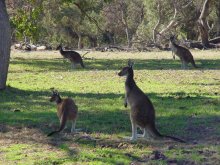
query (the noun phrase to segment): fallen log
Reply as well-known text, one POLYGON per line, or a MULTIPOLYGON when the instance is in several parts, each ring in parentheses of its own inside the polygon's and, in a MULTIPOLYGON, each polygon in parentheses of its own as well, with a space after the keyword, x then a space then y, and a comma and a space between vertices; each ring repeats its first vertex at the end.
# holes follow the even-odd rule
POLYGON ((220 37, 216 37, 214 38, 209 40, 210 43, 215 44, 220 44, 220 37))

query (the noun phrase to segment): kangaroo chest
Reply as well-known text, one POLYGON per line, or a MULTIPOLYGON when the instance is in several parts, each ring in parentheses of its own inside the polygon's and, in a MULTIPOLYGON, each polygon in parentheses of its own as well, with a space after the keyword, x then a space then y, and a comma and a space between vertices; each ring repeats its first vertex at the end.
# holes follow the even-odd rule
POLYGON ((62 104, 58 104, 60 105, 57 105, 57 116, 60 118, 61 117, 63 113, 62 108, 62 104))
POLYGON ((131 107, 136 104, 138 104, 139 98, 137 90, 133 89, 131 89, 128 87, 125 88, 126 92, 126 96, 127 102, 130 106, 131 107))
POLYGON ((174 44, 171 43, 171 48, 174 53, 177 53, 178 49, 177 48, 174 44))

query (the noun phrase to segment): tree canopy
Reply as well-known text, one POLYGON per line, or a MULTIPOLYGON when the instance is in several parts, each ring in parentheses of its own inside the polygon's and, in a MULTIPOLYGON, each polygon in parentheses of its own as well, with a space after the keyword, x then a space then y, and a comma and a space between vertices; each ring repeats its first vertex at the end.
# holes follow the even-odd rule
POLYGON ((104 45, 109 44, 124 45, 130 47, 140 45, 145 45, 151 43, 162 45, 161 44, 166 43, 166 39, 169 35, 174 34, 178 35, 180 39, 200 41, 206 46, 210 46, 206 42, 215 37, 219 37, 220 33, 220 1, 216 0, 183 0, 179 1, 175 0, 125 0, 86 0, 82 1, 78 0, 53 0, 49 1, 43 0, 10 0, 6 2, 12 28, 13 42, 25 42, 38 44, 42 43, 54 45, 60 43, 65 43, 67 46, 80 48, 85 47, 95 47, 98 45, 104 45), (205 32, 201 30, 205 28, 205 32))

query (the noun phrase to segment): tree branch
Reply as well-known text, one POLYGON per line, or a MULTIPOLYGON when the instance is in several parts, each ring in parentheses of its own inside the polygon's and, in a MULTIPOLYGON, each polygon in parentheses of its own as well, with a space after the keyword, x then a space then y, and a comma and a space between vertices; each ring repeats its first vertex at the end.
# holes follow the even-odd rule
POLYGON ((88 18, 91 22, 95 23, 95 24, 99 31, 101 31, 103 34, 104 31, 100 28, 98 23, 93 17, 89 16, 85 10, 80 6, 81 5, 75 2, 73 3, 76 7, 77 6, 78 9, 88 18))

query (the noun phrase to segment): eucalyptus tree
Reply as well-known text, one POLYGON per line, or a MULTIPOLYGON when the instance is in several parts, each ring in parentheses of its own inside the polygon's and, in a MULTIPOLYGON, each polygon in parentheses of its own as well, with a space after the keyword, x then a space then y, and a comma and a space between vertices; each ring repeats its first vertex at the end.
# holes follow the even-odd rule
POLYGON ((109 4, 106 4, 103 9, 103 15, 106 23, 105 24, 106 29, 107 29, 117 35, 121 35, 122 33, 126 37, 128 49, 132 46, 132 40, 139 26, 142 22, 144 18, 145 13, 144 9, 144 5, 142 0, 120 0, 118 1, 113 1, 109 4))
POLYGON ((41 26, 40 21, 42 17, 42 1, 44 0, 10 0, 12 1, 8 1, 8 7, 14 11, 10 13, 10 20, 12 27, 13 33, 18 41, 19 40, 23 40, 25 43, 36 42, 38 41, 40 36, 41 30, 41 26))
POLYGON ((102 8, 103 1, 93 1, 93 3, 90 1, 82 1, 54 0, 49 1, 45 1, 43 4, 44 12, 45 16, 43 20, 43 25, 47 32, 48 36, 54 36, 47 39, 51 40, 52 38, 52 42, 63 42, 69 45, 69 46, 73 46, 77 39, 78 48, 82 48, 83 43, 82 41, 86 42, 90 42, 90 46, 96 46, 97 38, 103 30, 101 27, 102 20, 100 16, 99 17, 99 12, 102 8))
POLYGON ((1 90, 6 88, 6 84, 8 71, 10 54, 11 39, 10 35, 11 35, 9 19, 6 8, 5 1, 6 0, 0 0, 0 90, 1 90))

